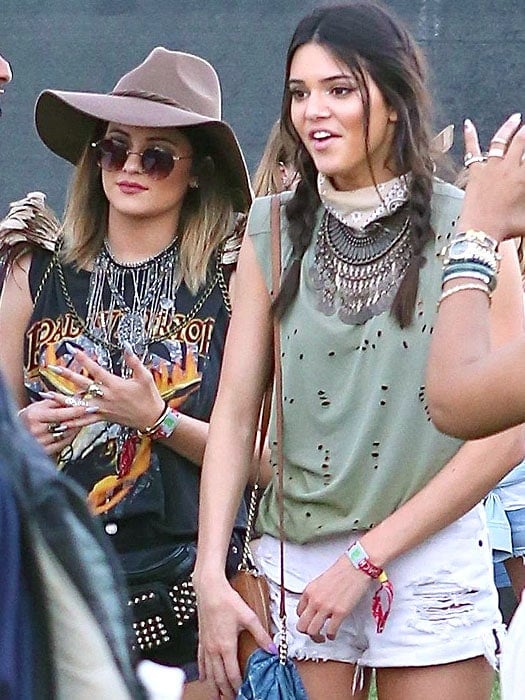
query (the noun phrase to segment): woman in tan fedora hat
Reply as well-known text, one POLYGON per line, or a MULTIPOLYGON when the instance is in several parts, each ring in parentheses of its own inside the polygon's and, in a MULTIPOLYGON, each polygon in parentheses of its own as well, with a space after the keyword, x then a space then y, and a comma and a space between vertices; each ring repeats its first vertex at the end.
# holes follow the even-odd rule
MULTIPOLYGON (((36 127, 41 138, 52 151, 76 165, 63 223, 49 251, 36 246, 17 256, 8 273, 0 306, 1 364, 17 398, 25 424, 62 471, 80 483, 118 553, 128 578, 135 633, 134 644, 143 657, 184 668, 189 681, 196 679, 196 626, 195 599, 190 578, 195 556, 200 469, 231 310, 231 284, 240 236, 239 216, 249 209, 251 191, 243 157, 231 128, 221 120, 221 89, 214 68, 200 57, 156 47, 141 65, 123 76, 109 95, 45 90, 36 101, 36 127)), ((243 513, 238 514, 227 559, 228 575, 234 571, 239 560, 243 513)), ((205 688, 188 686, 187 697, 200 697, 205 688)))

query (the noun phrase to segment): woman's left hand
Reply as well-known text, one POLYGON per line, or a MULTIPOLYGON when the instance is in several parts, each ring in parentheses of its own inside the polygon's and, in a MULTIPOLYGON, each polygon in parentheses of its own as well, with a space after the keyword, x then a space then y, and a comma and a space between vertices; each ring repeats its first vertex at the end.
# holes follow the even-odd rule
POLYGON ((125 362, 132 371, 131 378, 123 378, 115 375, 100 366, 83 352, 78 349, 75 353, 75 362, 86 370, 89 376, 64 367, 48 367, 63 378, 74 383, 78 388, 78 394, 94 402, 99 408, 97 415, 99 419, 139 429, 152 425, 160 416, 165 406, 151 374, 136 355, 129 351, 125 352, 125 362))
POLYGON ((327 638, 333 641, 343 620, 347 617, 370 586, 371 580, 367 575, 353 567, 347 556, 343 554, 337 559, 335 563, 322 574, 308 584, 301 597, 296 611, 299 616, 297 626, 298 631, 307 634, 316 642, 323 642, 327 638))

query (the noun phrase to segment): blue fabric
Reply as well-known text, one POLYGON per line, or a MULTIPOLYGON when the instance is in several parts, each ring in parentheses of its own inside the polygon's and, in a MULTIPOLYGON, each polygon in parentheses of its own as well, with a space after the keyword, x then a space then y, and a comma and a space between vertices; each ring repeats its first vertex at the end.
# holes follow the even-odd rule
POLYGON ((511 470, 488 495, 484 501, 490 544, 493 551, 493 562, 498 563, 512 557, 525 555, 525 507, 514 511, 506 511, 501 498, 501 493, 505 488, 509 488, 525 480, 525 459, 511 470))
POLYGON ((484 504, 486 515, 489 534, 489 542, 492 549, 493 559, 496 563, 504 560, 512 556, 512 540, 510 524, 505 510, 499 496, 495 491, 491 491, 486 498, 484 504))
MULTIPOLYGON (((100 523, 92 517, 85 502, 85 495, 78 486, 58 472, 40 446, 29 435, 18 420, 6 387, 0 375, 0 477, 13 493, 22 538, 20 547, 22 571, 32 578, 27 580, 32 608, 31 620, 35 634, 39 633, 40 642, 35 644, 36 652, 32 664, 26 662, 23 677, 31 682, 39 700, 54 698, 52 671, 46 665, 46 656, 52 647, 52 640, 35 623, 41 617, 44 624, 47 620, 44 602, 46 581, 39 576, 38 567, 27 565, 33 558, 32 533, 38 532, 63 567, 72 584, 77 588, 100 626, 131 697, 135 700, 144 700, 146 695, 135 674, 134 659, 130 653, 131 624, 126 603, 125 582, 100 523)), ((2 545, 2 576, 16 576, 16 561, 11 553, 8 563, 2 545)), ((0 645, 0 660, 5 661, 4 645, 0 645)), ((26 696, 18 694, 15 700, 26 700, 26 696)), ((0 700, 12 697, 0 693, 0 700)), ((0 619, 0 628, 4 631, 3 619, 0 619)))
POLYGON ((261 649, 257 649, 249 658, 245 673, 245 679, 237 695, 237 700, 307 700, 307 695, 299 675, 295 666, 291 660, 287 659, 285 664, 281 664, 277 655, 273 655, 261 649))
POLYGON ((30 670, 33 666, 33 632, 31 622, 31 608, 21 553, 21 536, 18 510, 14 495, 6 481, 0 475, 0 551, 2 555, 2 574, 0 582, 0 697, 4 700, 30 700, 37 697, 33 693, 30 670))

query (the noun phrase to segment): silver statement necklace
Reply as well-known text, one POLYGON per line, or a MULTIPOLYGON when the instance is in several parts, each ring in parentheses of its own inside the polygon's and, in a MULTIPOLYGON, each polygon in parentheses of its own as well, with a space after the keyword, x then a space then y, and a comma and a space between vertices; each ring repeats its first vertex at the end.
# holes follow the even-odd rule
POLYGON ((390 216, 374 221, 363 228, 354 228, 342 222, 329 211, 325 211, 315 244, 313 265, 310 270, 311 280, 317 294, 317 308, 326 315, 337 314, 341 321, 348 324, 360 324, 390 308, 413 254, 410 238, 410 222, 405 205, 390 216))
POLYGON ((143 357, 150 342, 160 327, 168 327, 171 323, 176 306, 176 295, 179 282, 177 274, 178 253, 175 241, 154 256, 136 263, 122 263, 115 259, 106 240, 94 263, 91 274, 87 309, 86 324, 93 336, 105 344, 123 349, 128 343, 139 357, 143 357))

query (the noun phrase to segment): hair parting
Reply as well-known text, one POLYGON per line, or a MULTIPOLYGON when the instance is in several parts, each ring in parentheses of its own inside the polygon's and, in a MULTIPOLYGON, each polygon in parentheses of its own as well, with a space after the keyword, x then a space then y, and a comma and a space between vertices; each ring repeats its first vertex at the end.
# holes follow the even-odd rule
POLYGON ((431 156, 431 117, 430 100, 426 85, 426 63, 414 40, 402 23, 380 4, 371 0, 354 0, 345 4, 317 9, 300 22, 292 38, 287 54, 285 84, 282 103, 281 120, 284 130, 296 145, 295 165, 302 179, 286 207, 289 235, 293 248, 292 264, 285 271, 281 288, 273 306, 275 314, 281 317, 295 296, 298 290, 300 263, 313 235, 320 200, 317 190, 317 169, 292 124, 290 113, 291 96, 287 88, 292 60, 297 49, 307 43, 319 43, 355 75, 363 104, 366 158, 374 181, 369 152, 370 103, 367 79, 368 74, 378 87, 385 101, 397 115, 391 157, 395 175, 411 172, 408 207, 413 257, 392 305, 391 312, 401 327, 409 326, 413 318, 419 281, 419 271, 425 263, 424 247, 433 237, 430 222, 433 171, 434 167, 431 156))

